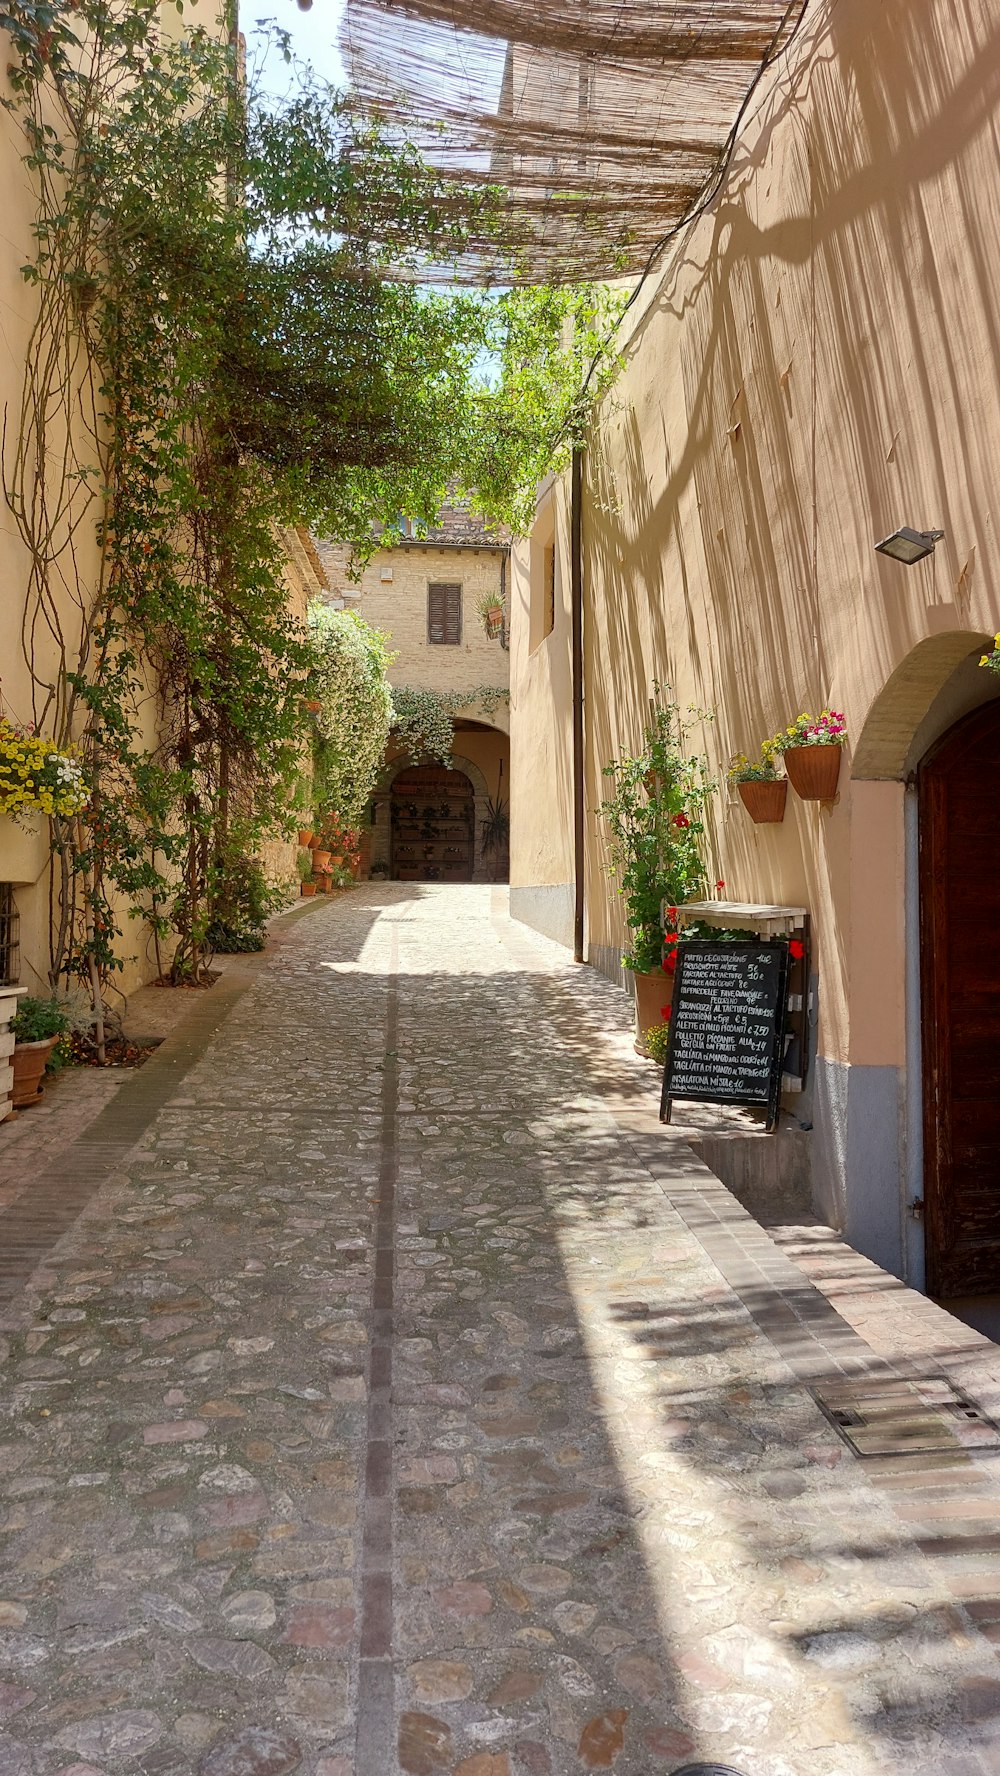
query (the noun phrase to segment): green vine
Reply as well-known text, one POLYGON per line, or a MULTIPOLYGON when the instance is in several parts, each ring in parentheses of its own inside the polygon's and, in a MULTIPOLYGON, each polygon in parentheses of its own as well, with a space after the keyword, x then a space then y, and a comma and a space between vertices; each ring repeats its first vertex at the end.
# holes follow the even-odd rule
MULTIPOLYGON (((622 958, 625 967, 644 974, 660 966, 663 946, 662 903, 684 904, 704 889, 707 872, 701 849, 704 807, 715 786, 709 777, 705 760, 689 752, 690 723, 676 702, 654 707, 638 753, 624 755, 602 767, 611 791, 597 809, 606 826, 610 855, 609 872, 616 880, 623 903, 630 944, 622 958)), ((661 686, 653 687, 659 699, 661 686)))
MULTIPOLYGON (((431 293, 398 277, 410 254, 446 255, 461 242, 450 186, 307 69, 295 69, 290 100, 277 105, 241 66, 234 16, 225 40, 186 25, 178 39, 161 30, 159 0, 7 0, 0 17, 14 47, 5 106, 21 132, 36 199, 33 258, 21 268, 36 304, 20 403, 5 415, 3 489, 27 558, 21 639, 36 731, 80 761, 89 794, 85 818, 50 815, 55 864, 51 908, 50 979, 88 978, 95 990, 121 965, 127 915, 147 929, 161 967, 176 978, 198 977, 241 866, 290 821, 307 738, 301 700, 315 659, 305 631, 289 618, 281 532, 304 523, 367 554, 400 509, 431 523, 448 488, 475 488, 478 506, 508 524, 526 520, 543 466, 558 466, 583 423, 580 366, 620 300, 600 292, 431 293)), ((328 723, 317 759, 321 776, 344 741, 328 723)), ((428 735, 403 717, 402 731, 423 746, 428 735)))
POLYGON ((350 829, 362 825, 366 805, 380 773, 392 721, 392 697, 386 673, 395 655, 387 650, 386 637, 353 611, 337 610, 317 602, 309 611, 309 628, 314 657, 310 680, 311 697, 318 702, 314 748, 313 814, 318 828, 333 813, 350 829))
POLYGON ((450 762, 454 739, 454 720, 461 711, 471 707, 478 708, 489 721, 503 704, 509 703, 509 689, 504 686, 481 685, 466 691, 446 691, 409 687, 394 687, 392 691, 393 718, 392 731, 402 750, 416 762, 424 758, 434 759, 443 764, 450 762))

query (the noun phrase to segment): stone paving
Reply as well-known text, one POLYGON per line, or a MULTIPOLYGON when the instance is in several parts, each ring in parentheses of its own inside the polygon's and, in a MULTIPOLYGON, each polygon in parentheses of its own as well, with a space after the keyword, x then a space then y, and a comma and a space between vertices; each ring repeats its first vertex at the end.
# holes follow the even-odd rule
MULTIPOLYGON (((657 1776, 699 1758, 731 1763, 749 1776, 986 1776, 1000 1771, 1000 1493, 990 1455, 955 1445, 936 1455, 860 1461, 812 1398, 837 1382, 941 1384, 945 1346, 983 1398, 1000 1376, 997 1348, 960 1327, 934 1342, 879 1343, 750 1219, 674 1130, 656 1124, 656 1075, 630 1052, 622 995, 507 918, 501 890, 373 886, 288 922, 273 960, 232 974, 206 997, 199 1027, 170 1039, 87 1131, 109 1174, 9 1300, 2 1317, 6 1385, 0 1405, 0 1776, 584 1776, 657 1776)), ((0 1238, 15 1233, 20 1202, 0 1220, 0 1238)))

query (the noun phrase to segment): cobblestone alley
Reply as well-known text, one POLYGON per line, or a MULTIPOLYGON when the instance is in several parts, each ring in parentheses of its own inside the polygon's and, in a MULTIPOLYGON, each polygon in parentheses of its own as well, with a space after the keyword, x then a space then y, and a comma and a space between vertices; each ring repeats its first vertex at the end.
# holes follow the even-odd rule
POLYGON ((760 1230, 673 1130, 656 1124, 657 1075, 631 1052, 625 996, 507 917, 504 890, 369 886, 287 918, 263 963, 239 961, 150 1061, 4 1212, 0 1776, 577 1776, 592 1769, 647 1776, 714 1759, 753 1776, 976 1776, 1000 1771, 1000 1494, 991 1457, 948 1440, 930 1454, 859 1460, 811 1396, 840 1382, 963 1389, 991 1410, 999 1399, 997 1350, 812 1228, 760 1230))

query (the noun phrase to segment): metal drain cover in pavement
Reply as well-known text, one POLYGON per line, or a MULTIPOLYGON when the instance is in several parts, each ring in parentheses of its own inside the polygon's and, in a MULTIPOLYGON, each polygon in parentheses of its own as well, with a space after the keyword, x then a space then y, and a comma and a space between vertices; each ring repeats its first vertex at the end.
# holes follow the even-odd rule
POLYGON ((722 1766, 715 1764, 696 1764, 686 1766, 674 1772, 672 1776, 744 1776, 744 1773, 736 1770, 730 1766, 722 1766))
POLYGON ((1000 1448, 1000 1430, 966 1394, 941 1378, 911 1381, 893 1377, 872 1377, 834 1383, 813 1395, 829 1421, 856 1455, 863 1458, 956 1453, 1000 1448))

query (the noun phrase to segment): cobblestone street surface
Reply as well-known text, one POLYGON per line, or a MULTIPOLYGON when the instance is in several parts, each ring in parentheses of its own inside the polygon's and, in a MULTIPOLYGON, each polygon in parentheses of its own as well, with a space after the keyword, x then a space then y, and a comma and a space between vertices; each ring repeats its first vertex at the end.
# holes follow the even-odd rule
POLYGON ((583 1776, 663 1776, 698 1758, 728 1763, 751 1776, 980 1776, 1000 1772, 1000 1458, 946 1433, 927 1452, 858 1459, 814 1399, 840 1385, 911 1388, 929 1402, 951 1382, 992 1412, 1000 1399, 998 1349, 848 1253, 840 1312, 834 1241, 784 1228, 780 1244, 756 1225, 693 1153, 681 1130, 658 1127, 656 1073, 632 1054, 624 996, 507 917, 503 890, 370 886, 286 920, 273 957, 235 968, 58 1160, 75 1216, 32 1224, 28 1189, 0 1217, 0 1243, 17 1252, 0 1321, 5 1362, 0 1437, 0 1776, 583 1776))

